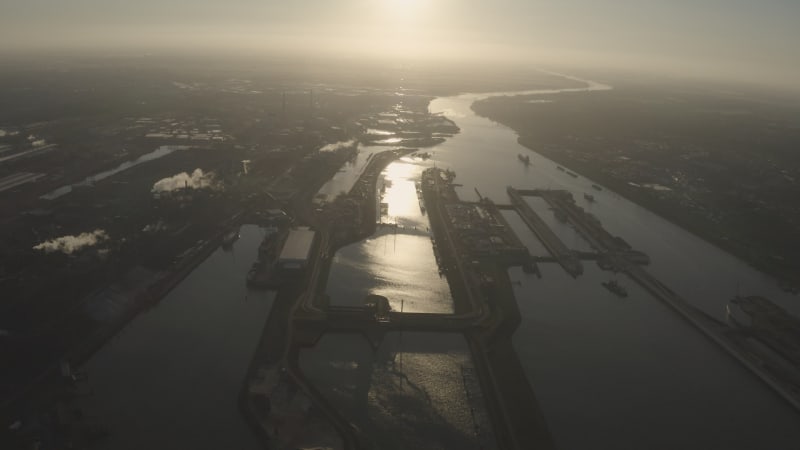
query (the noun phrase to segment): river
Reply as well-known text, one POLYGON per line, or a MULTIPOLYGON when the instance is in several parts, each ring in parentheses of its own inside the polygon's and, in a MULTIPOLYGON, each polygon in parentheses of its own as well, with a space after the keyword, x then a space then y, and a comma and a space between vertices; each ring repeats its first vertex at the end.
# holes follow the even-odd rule
POLYGON ((138 158, 124 162, 113 168, 89 176, 77 183, 62 186, 40 197, 43 199, 48 200, 54 200, 70 193, 77 187, 81 187, 90 186, 100 181, 139 165, 168 155, 176 151, 190 148, 191 146, 169 145, 159 147, 153 151, 138 157, 138 158))
POLYGON ((132 321, 88 361, 83 369, 88 373, 91 394, 78 401, 88 418, 107 427, 110 434, 100 447, 112 449, 258 449, 260 444, 238 410, 238 395, 274 298, 274 293, 250 291, 245 287, 245 277, 256 256, 264 232, 257 226, 242 226, 240 238, 229 252, 219 249, 203 262, 151 310, 132 321))
MULTIPOLYGON (((599 285, 612 276, 589 262, 584 275, 575 281, 554 264, 542 264, 542 280, 512 268, 511 278, 522 283, 515 289, 523 320, 513 340, 558 445, 564 449, 613 448, 690 448, 769 449, 795 448, 800 439, 800 416, 787 403, 663 304, 622 276, 617 277, 632 294, 624 300, 612 296, 599 285)), ((463 95, 433 100, 430 111, 447 115, 462 131, 433 150, 435 164, 456 171, 462 199, 478 199, 473 188, 498 202, 507 203, 506 187, 567 189, 572 192, 578 203, 596 215, 607 229, 650 255, 652 262, 648 270, 696 306, 717 317, 724 318, 724 307, 739 287, 740 293, 766 295, 796 314, 800 313, 800 300, 779 290, 776 280, 756 271, 740 260, 608 190, 595 193, 586 177, 574 178, 556 169, 556 163, 518 144, 515 131, 473 113, 472 102, 494 95, 526 95, 554 99, 563 91, 601 96, 612 87, 589 81, 586 88, 463 95), (598 201, 591 205, 583 199, 583 192, 592 192, 598 201), (526 166, 518 160, 517 154, 531 155, 531 166, 526 166)), ((539 211, 568 245, 581 250, 585 245, 566 224, 558 223, 547 210, 539 211)), ((515 218, 515 227, 536 254, 542 248, 515 218)))

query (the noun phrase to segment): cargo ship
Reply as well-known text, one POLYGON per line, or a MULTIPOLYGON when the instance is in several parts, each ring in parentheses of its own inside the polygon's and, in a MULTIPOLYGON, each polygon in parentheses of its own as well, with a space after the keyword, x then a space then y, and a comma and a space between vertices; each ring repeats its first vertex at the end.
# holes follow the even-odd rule
POLYGON ((251 287, 262 288, 274 287, 273 273, 280 249, 288 233, 284 230, 273 229, 268 231, 258 249, 258 258, 251 268, 246 277, 247 285, 251 287))
POLYGON ((240 230, 237 226, 236 228, 230 231, 223 236, 222 241, 222 245, 223 249, 231 249, 234 243, 239 239, 240 235, 240 230))
POLYGON ((779 286, 783 291, 791 294, 796 295, 800 293, 800 289, 799 287, 787 281, 780 281, 779 286))
POLYGON ((627 290, 615 280, 610 281, 601 283, 603 286, 611 292, 622 298, 629 296, 627 290))

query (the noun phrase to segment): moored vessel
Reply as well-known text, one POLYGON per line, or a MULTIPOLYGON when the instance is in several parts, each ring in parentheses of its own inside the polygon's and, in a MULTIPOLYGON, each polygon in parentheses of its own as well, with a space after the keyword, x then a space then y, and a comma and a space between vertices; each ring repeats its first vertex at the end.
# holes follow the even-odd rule
POLYGON ((615 280, 609 280, 611 281, 601 283, 606 289, 620 297, 624 298, 628 296, 628 292, 627 292, 626 288, 621 285, 615 280))

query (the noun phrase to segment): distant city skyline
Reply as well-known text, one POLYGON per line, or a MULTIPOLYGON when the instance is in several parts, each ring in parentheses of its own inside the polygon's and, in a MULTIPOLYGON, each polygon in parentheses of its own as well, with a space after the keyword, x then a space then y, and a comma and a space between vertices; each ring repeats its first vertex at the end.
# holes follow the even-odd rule
POLYGON ((151 50, 192 48, 279 51, 317 51, 332 54, 424 60, 529 60, 533 62, 649 68, 702 75, 717 75, 789 85, 800 76, 800 60, 794 47, 800 40, 800 2, 788 0, 745 1, 739 0, 656 1, 610 0, 600 2, 587 0, 551 1, 501 0, 490 2, 475 0, 297 0, 289 2, 246 0, 142 0, 135 2, 100 0, 5 0, 0 17, 0 50, 134 48, 151 50))

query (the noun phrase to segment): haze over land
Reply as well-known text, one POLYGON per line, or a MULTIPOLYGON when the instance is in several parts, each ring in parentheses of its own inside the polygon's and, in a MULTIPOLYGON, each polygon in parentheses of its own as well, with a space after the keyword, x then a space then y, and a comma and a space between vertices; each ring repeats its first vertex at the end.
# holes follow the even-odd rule
POLYGON ((0 314, 0 449, 60 448, 235 449, 289 448, 365 450, 675 448, 740 450, 794 448, 800 439, 800 125, 800 59, 796 54, 800 1, 572 0, 0 0, 0 314))
POLYGON ((792 87, 800 75, 800 60, 794 47, 800 41, 797 20, 800 15, 800 3, 789 0, 745 1, 741 0, 657 1, 612 0, 608 1, 575 0, 568 2, 512 0, 493 1, 463 0, 341 0, 333 2, 302 0, 289 2, 185 0, 114 2, 102 0, 6 0, 0 18, 0 49, 5 51, 62 50, 96 50, 116 53, 128 51, 162 52, 176 50, 204 55, 223 51, 227 56, 238 52, 256 60, 269 55, 291 56, 310 65, 317 58, 369 57, 396 62, 463 60, 645 69, 691 77, 716 77, 792 87))

